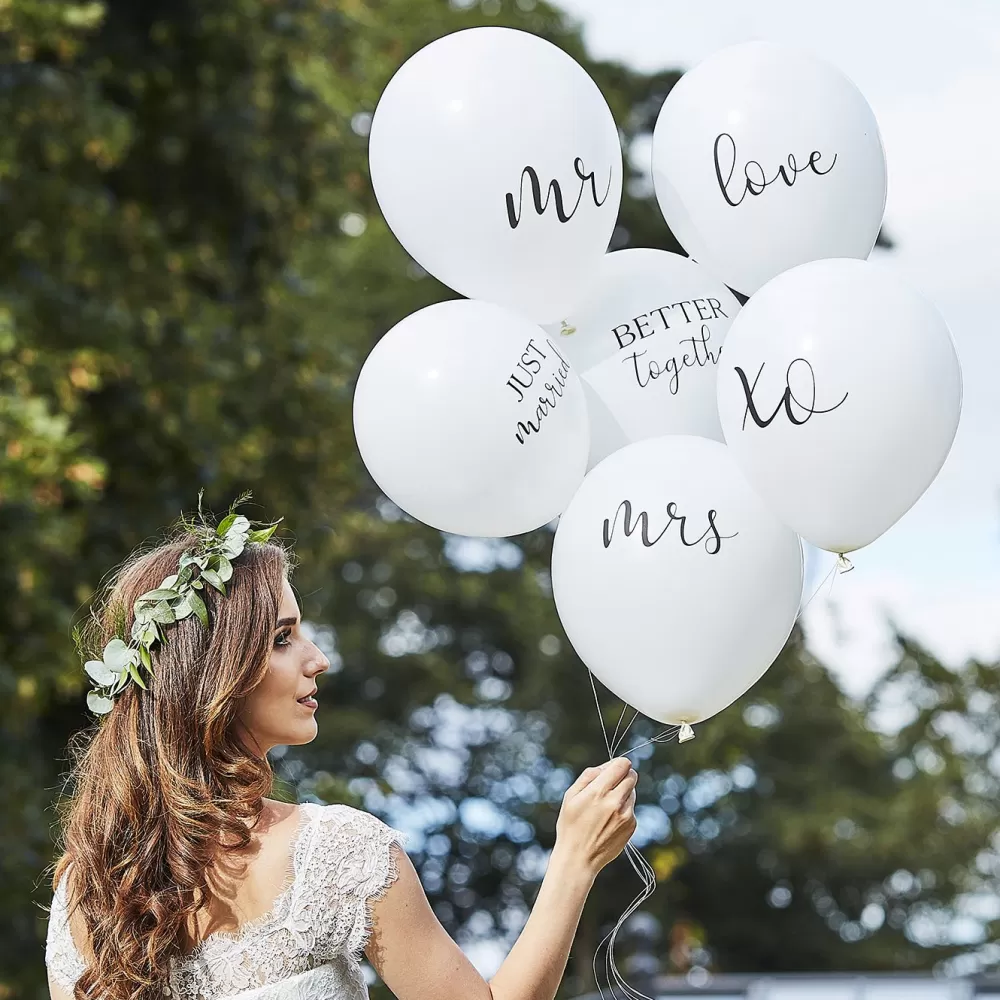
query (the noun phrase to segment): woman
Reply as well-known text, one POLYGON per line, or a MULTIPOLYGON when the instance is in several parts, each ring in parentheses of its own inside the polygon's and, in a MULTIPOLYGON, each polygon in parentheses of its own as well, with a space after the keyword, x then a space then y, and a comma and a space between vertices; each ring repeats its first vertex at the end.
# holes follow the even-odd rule
POLYGON ((218 527, 184 521, 175 536, 120 568, 92 615, 89 639, 105 646, 102 660, 88 660, 86 670, 99 686, 87 703, 107 716, 75 761, 73 793, 65 810, 62 851, 56 863, 46 953, 52 999, 204 1000, 236 994, 311 1000, 360 1000, 368 995, 359 960, 363 953, 400 1000, 552 1000, 561 979, 584 902, 598 872, 620 853, 634 830, 635 773, 624 757, 584 771, 563 798, 553 852, 531 915, 504 964, 486 983, 437 921, 403 846, 405 836, 364 811, 343 805, 289 804, 266 798, 273 780, 266 754, 274 746, 306 744, 316 737, 316 682, 330 662, 304 632, 291 584, 289 555, 269 535, 232 512, 218 527))

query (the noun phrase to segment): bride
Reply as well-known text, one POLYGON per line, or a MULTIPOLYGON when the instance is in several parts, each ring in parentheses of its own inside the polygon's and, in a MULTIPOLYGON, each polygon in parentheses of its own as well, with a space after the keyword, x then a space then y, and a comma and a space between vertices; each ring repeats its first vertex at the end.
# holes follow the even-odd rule
POLYGON ((266 798, 273 780, 266 754, 273 746, 306 744, 316 737, 317 681, 330 662, 306 636, 290 581, 291 559, 285 548, 270 539, 274 526, 259 528, 232 512, 217 526, 185 519, 164 543, 129 560, 110 581, 81 637, 80 647, 104 652, 84 666, 96 686, 87 702, 103 719, 74 762, 72 794, 65 805, 45 951, 52 1000, 214 1000, 236 994, 278 1000, 363 1000, 368 994, 360 962, 363 954, 399 1000, 552 1000, 561 981, 582 908, 598 872, 621 852, 633 832, 636 773, 624 757, 584 771, 563 796, 553 851, 531 915, 504 963, 487 983, 437 921, 405 850, 405 835, 370 814, 346 805, 290 804, 266 798))

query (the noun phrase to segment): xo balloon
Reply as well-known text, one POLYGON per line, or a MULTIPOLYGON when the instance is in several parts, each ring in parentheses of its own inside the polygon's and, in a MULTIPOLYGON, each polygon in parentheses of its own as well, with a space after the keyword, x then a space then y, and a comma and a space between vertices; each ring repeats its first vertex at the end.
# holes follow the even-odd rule
POLYGON ((583 379, 600 398, 624 433, 623 444, 666 434, 690 434, 722 440, 716 401, 717 367, 721 348, 732 319, 741 308, 737 299, 723 283, 687 257, 654 249, 638 248, 607 253, 588 299, 561 325, 557 342, 583 379))
POLYGON ((584 393, 578 378, 538 326, 495 305, 476 301, 458 300, 433 304, 403 319, 376 344, 360 372, 354 398, 354 426, 360 452, 371 475, 386 495, 410 515, 440 530, 474 536, 507 536, 529 531, 548 523, 564 509, 583 478, 590 446, 584 393))
POLYGON ((733 288, 748 295, 782 271, 811 260, 838 257, 867 258, 879 233, 886 200, 886 165, 879 130, 871 108, 852 82, 835 68, 807 54, 770 43, 754 42, 724 48, 684 75, 669 94, 660 111, 654 130, 652 160, 655 192, 665 220, 688 253, 733 288))
POLYGON ((843 554, 869 544, 900 518, 926 490, 944 463, 956 433, 962 402, 962 376, 953 341, 943 318, 931 304, 876 264, 842 259, 811 262, 777 276, 751 298, 731 327, 719 376, 719 409, 726 441, 748 479, 779 516, 811 544, 843 554))
POLYGON ((585 291, 605 252, 617 218, 622 186, 622 161, 617 126, 599 89, 583 68, 562 50, 535 35, 497 26, 462 30, 436 40, 412 56, 390 80, 376 108, 368 141, 372 185, 386 221, 405 249, 430 273, 465 296, 497 302, 542 323, 561 320, 585 291))
POLYGON ((796 618, 802 587, 802 557, 799 539, 763 503, 738 470, 723 444, 699 437, 667 436, 631 444, 609 456, 589 473, 558 524, 552 556, 552 585, 556 606, 566 634, 584 663, 611 691, 650 718, 666 724, 694 724, 715 715, 746 691, 768 668, 784 645, 796 618))

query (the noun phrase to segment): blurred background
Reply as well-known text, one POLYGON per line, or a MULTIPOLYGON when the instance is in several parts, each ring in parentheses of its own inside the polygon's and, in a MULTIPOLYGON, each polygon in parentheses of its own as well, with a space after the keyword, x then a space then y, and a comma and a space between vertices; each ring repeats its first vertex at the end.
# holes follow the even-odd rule
MULTIPOLYGON (((967 377, 964 419, 949 462, 919 505, 817 596, 780 658, 753 690, 683 745, 647 745, 632 754, 639 771, 636 840, 657 874, 656 892, 622 929, 615 955, 628 982, 647 993, 680 990, 789 998, 813 995, 792 973, 826 973, 824 998, 860 996, 852 973, 895 973, 884 996, 918 998, 916 973, 986 977, 1000 963, 998 797, 1000 766, 1000 479, 996 253, 1000 14, 993 0, 806 3, 567 0, 211 0, 0 0, 0 802, 0 997, 46 997, 43 951, 55 817, 70 735, 91 724, 70 631, 106 571, 195 502, 200 486, 216 512, 252 488, 260 520, 283 516, 302 562, 295 579, 306 620, 333 663, 320 691, 319 736, 310 746, 272 752, 283 798, 356 804, 413 833, 411 853, 436 914, 486 976, 493 974, 525 920, 547 862, 562 793, 580 770, 607 757, 587 674, 559 629, 547 576, 551 531, 496 542, 443 535, 410 520, 376 491, 358 458, 351 425, 352 382, 373 342, 408 312, 451 295, 406 256, 382 222, 367 179, 366 136, 380 90, 409 54, 441 34, 476 24, 508 24, 546 36, 578 59, 599 83, 618 121, 631 170, 613 245, 679 249, 662 222, 649 177, 650 131, 663 99, 681 72, 715 49, 753 37, 791 41, 833 61, 862 88, 881 123, 890 167, 886 228, 875 256, 934 300, 952 327, 967 377)), ((587 904, 560 997, 594 991, 593 953, 642 885, 622 857, 601 875, 587 904)), ((642 744, 661 728, 638 719, 624 746, 642 744)), ((623 706, 602 689, 605 724, 613 730, 623 706)))

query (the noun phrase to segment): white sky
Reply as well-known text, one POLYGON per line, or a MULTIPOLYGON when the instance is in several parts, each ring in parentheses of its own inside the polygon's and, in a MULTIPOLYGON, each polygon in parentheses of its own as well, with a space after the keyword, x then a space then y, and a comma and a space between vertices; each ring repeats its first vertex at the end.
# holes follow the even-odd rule
POLYGON ((951 664, 973 655, 1000 661, 1000 324, 997 314, 1000 263, 1000 2, 989 0, 844 0, 829 4, 779 0, 557 0, 583 26, 589 50, 595 57, 619 59, 642 71, 690 67, 720 47, 756 38, 796 44, 832 62, 854 80, 872 105, 882 130, 890 170, 886 225, 899 249, 879 258, 881 265, 897 271, 934 301, 951 326, 963 365, 965 384, 964 414, 955 445, 941 475, 915 507, 879 540, 854 556, 855 571, 834 580, 831 596, 818 595, 804 617, 812 646, 852 693, 863 693, 888 662, 887 615, 951 664))

